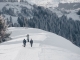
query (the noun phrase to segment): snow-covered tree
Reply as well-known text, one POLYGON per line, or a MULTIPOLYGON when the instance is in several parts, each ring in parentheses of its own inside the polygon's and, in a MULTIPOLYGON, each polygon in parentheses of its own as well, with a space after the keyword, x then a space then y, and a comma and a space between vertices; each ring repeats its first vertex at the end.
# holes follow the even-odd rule
POLYGON ((3 17, 1 15, 0 17, 0 42, 2 42, 6 40, 6 38, 8 38, 9 37, 11 33, 7 33, 6 30, 7 32, 7 26, 3 17))

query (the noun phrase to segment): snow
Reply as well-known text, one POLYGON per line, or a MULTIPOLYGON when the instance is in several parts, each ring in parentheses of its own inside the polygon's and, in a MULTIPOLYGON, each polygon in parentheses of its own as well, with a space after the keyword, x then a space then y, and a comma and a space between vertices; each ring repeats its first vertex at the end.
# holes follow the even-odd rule
MULTIPOLYGON (((24 60, 22 59, 27 60, 33 60, 31 59, 35 60, 39 60, 38 52, 42 50, 41 49, 36 47, 40 45, 38 44, 33 45, 36 46, 32 48, 29 46, 27 46, 27 48, 22 47, 22 48, 16 57, 15 60, 24 60)), ((28 43, 27 45, 29 45, 28 43)))
POLYGON ((49 7, 53 7, 53 8, 58 6, 59 3, 69 3, 80 2, 80 0, 25 0, 32 4, 36 4, 40 6, 49 7))
POLYGON ((80 22, 80 16, 76 14, 78 13, 74 10, 71 10, 71 13, 67 14, 67 17, 70 18, 74 19, 75 20, 79 20, 80 22))
POLYGON ((60 12, 62 11, 60 11, 55 8, 56 9, 52 8, 49 8, 52 12, 57 14, 58 17, 60 17, 64 14, 60 12))
MULTIPOLYGON (((14 23, 18 23, 17 19, 19 18, 15 16, 11 16, 12 18, 13 25, 14 23)), ((4 14, 5 16, 6 21, 7 19, 7 17, 10 22, 10 15, 4 14)))
POLYGON ((43 6, 48 8, 49 7, 54 7, 58 6, 59 1, 57 0, 58 1, 54 0, 25 0, 32 4, 35 4, 39 6, 43 6))
POLYGON ((78 7, 78 9, 70 10, 64 10, 66 9, 61 10, 54 8, 56 9, 52 8, 49 8, 52 12, 57 14, 58 17, 61 17, 63 15, 67 16, 68 19, 71 18, 76 21, 77 20, 79 20, 80 22, 80 15, 77 15, 77 13, 79 9, 78 7), (68 13, 63 13, 64 11, 68 13))
POLYGON ((7 4, 3 4, 1 1, 0 4, 0 10, 7 4))
POLYGON ((79 56, 70 52, 63 49, 62 49, 55 47, 45 46, 44 44, 44 47, 43 47, 41 52, 39 56, 40 56, 40 60, 79 60, 80 58, 78 58, 79 56))
MULTIPOLYGON (((17 19, 18 17, 18 13, 22 13, 21 12, 22 7, 27 7, 28 9, 32 9, 32 6, 28 3, 24 3, 12 2, 14 3, 10 2, 0 2, 0 12, 4 6, 5 7, 8 9, 10 8, 14 9, 14 14, 17 16, 12 16, 13 25, 14 23, 18 23, 17 19)), ((6 21, 8 17, 9 21, 10 19, 10 15, 4 14, 5 16, 6 21)))
POLYGON ((7 29, 10 31, 12 31, 12 36, 11 34, 12 40, 5 42, 0 44, 0 60, 80 60, 80 48, 71 43, 70 41, 64 38, 53 33, 47 32, 39 29, 29 28, 25 27, 27 28, 18 28, 14 27, 12 28, 12 27, 7 29), (34 43, 33 42, 33 47, 30 47, 30 43, 28 42, 26 43, 26 47, 23 47, 22 41, 24 40, 22 39, 27 39, 26 36, 28 34, 30 35, 30 39, 33 39, 34 43))
MULTIPOLYGON (((37 4, 38 6, 43 6, 50 9, 52 11, 58 15, 58 17, 61 17, 62 15, 64 15, 64 13, 61 12, 60 10, 58 10, 55 7, 57 7, 59 3, 59 0, 27 0, 29 3, 24 3, 24 2, 23 3, 18 3, 18 2, 11 3, 11 2, 6 2, 4 3, 4 2, 0 2, 0 11, 5 5, 7 9, 12 8, 14 9, 14 13, 16 15, 15 17, 14 16, 12 16, 12 19, 13 19, 13 23, 19 23, 17 22, 17 18, 18 16, 17 15, 18 15, 18 13, 20 13, 21 12, 21 8, 23 6, 23 7, 27 7, 28 9, 32 9, 32 6, 30 5, 37 4), (7 4, 8 4, 8 5, 7 4), (6 6, 7 5, 7 6, 6 6)), ((80 21, 80 16, 75 13, 78 12, 76 10, 79 10, 79 8, 75 10, 70 10, 71 13, 68 14, 65 14, 68 18, 72 18, 73 20, 79 20, 80 21)), ((10 16, 5 14, 5 19, 7 19, 8 18, 9 20, 10 16)), ((73 1, 74 3, 75 1, 73 1)), ((67 11, 66 9, 65 11, 67 11)), ((66 2, 66 1, 64 0, 66 2)), ((62 1, 62 0, 61 0, 62 1)), ((68 0, 67 0, 68 1, 68 0)), ((63 10, 64 11, 64 10, 63 10)), ((27 18, 28 18, 28 17, 27 18)))
POLYGON ((0 11, 5 5, 7 9, 12 8, 13 8, 15 13, 18 11, 19 13, 21 10, 22 5, 23 6, 29 8, 27 9, 32 9, 32 6, 28 3, 24 3, 12 2, 14 3, 10 2, 7 2, 3 3, 5 2, 0 2, 0 11))
POLYGON ((79 20, 80 22, 80 18, 78 14, 77 16, 77 14, 72 12, 73 13, 68 14, 67 17, 70 18, 74 19, 75 20, 79 20))
POLYGON ((80 0, 62 0, 59 2, 64 3, 69 3, 80 2, 80 0))

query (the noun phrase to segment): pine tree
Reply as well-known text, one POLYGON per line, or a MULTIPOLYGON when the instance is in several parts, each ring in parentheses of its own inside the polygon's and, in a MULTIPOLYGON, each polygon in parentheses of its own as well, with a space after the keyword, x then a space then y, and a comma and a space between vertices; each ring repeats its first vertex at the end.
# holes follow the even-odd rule
POLYGON ((80 15, 80 10, 76 13, 79 15, 80 15))
POLYGON ((2 16, 0 16, 0 42, 1 42, 5 41, 7 37, 9 37, 11 33, 7 33, 6 30, 7 30, 7 26, 4 19, 3 20, 2 16))

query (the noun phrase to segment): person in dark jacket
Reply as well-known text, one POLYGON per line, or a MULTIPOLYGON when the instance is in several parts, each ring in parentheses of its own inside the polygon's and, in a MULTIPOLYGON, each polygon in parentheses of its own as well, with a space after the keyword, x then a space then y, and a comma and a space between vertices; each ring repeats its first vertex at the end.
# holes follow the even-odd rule
POLYGON ((23 43, 24 48, 26 45, 26 40, 24 38, 23 43))
POLYGON ((29 43, 29 34, 27 34, 27 40, 29 43))
POLYGON ((33 42, 32 38, 30 41, 31 46, 32 48, 33 42))

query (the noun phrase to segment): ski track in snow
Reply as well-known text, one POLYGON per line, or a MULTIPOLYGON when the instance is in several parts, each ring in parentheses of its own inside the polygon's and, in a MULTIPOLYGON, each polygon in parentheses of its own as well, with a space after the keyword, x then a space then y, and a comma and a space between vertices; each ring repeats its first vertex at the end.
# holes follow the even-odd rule
MULTIPOLYGON (((0 45, 0 60, 80 60, 80 54, 77 54, 73 52, 75 51, 71 52, 68 48, 67 50, 64 48, 62 48, 56 45, 55 44, 57 44, 57 43, 61 45, 61 46, 65 44, 60 44, 60 42, 71 45, 71 47, 75 48, 78 49, 77 52, 79 49, 80 48, 78 48, 74 45, 70 43, 65 39, 59 36, 58 36, 55 34, 48 33, 37 30, 31 29, 22 29, 21 31, 25 30, 23 31, 27 33, 26 34, 29 33, 30 35, 30 40, 32 38, 34 42, 33 45, 33 47, 30 47, 30 43, 28 42, 26 43, 26 47, 23 47, 22 42, 25 37, 26 40, 26 38, 25 34, 22 34, 22 33, 18 35, 18 32, 17 35, 16 36, 12 36, 13 38, 13 40, 5 42, 1 44, 0 45), (51 43, 55 43, 54 45, 50 45, 51 43), (50 41, 50 44, 45 44, 48 43, 49 43, 50 41), (30 33, 33 31, 34 33, 30 33), (35 32, 36 30, 37 32, 36 34, 35 32), (59 38, 60 40, 61 41, 58 40, 59 38)), ((17 29, 12 28, 12 31, 14 29, 15 33, 20 31, 17 30, 17 29)), ((76 51, 75 49, 74 50, 76 51)))
POLYGON ((27 47, 22 47, 22 48, 15 59, 13 60, 39 60, 39 56, 38 55, 40 54, 38 54, 41 50, 41 48, 39 48, 39 44, 34 44, 33 47, 30 47, 28 43, 26 46, 27 47))

